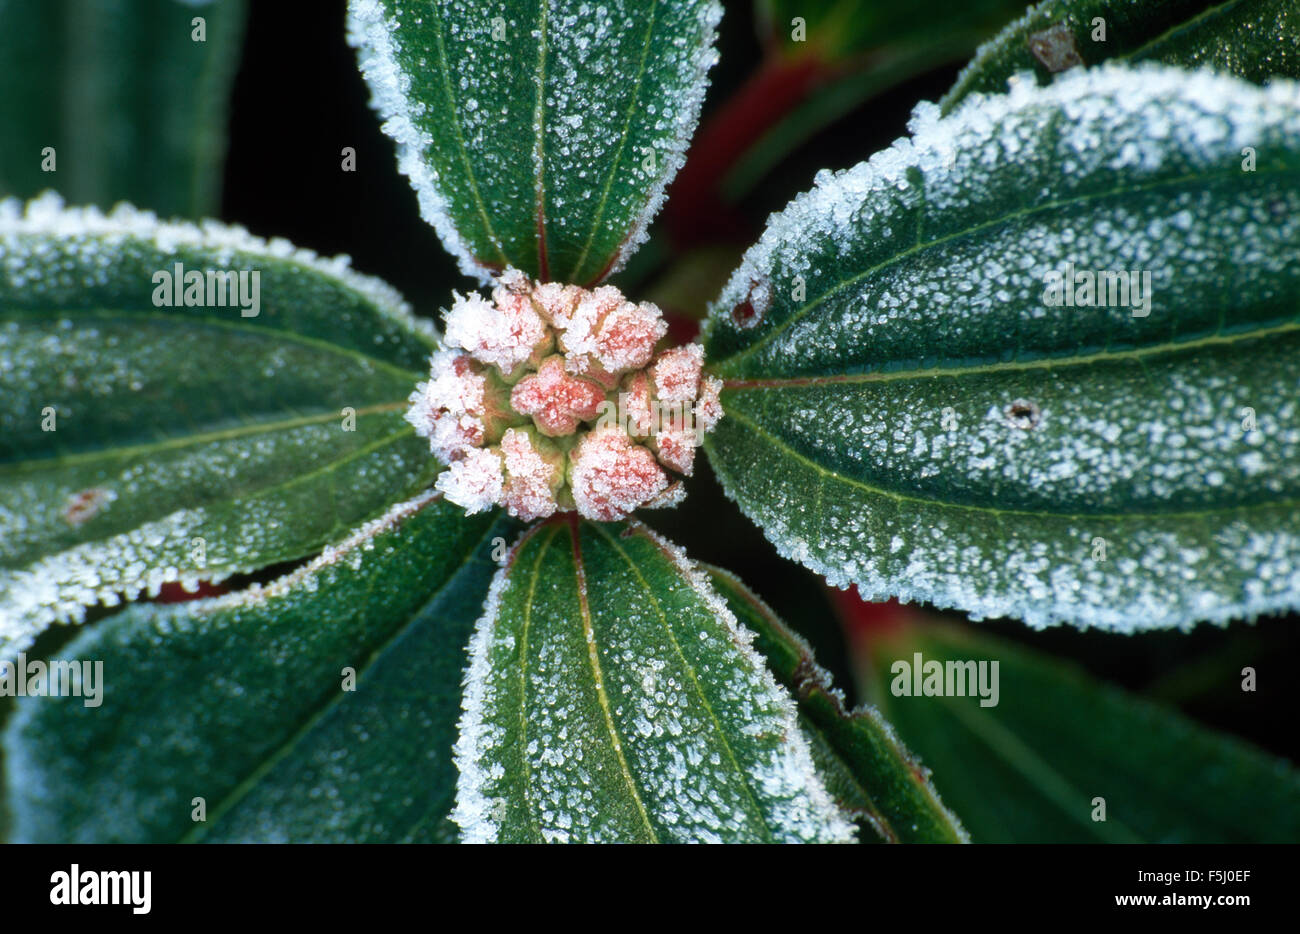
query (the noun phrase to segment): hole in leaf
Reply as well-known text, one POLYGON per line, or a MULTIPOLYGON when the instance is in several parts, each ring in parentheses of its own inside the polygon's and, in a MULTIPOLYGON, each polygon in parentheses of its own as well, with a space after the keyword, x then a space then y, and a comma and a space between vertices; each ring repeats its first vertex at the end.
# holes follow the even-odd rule
POLYGON ((1037 427, 1041 421, 1041 410, 1037 404, 1032 401, 1024 399, 1016 399, 1005 408, 1004 413, 1007 420, 1013 427, 1023 430, 1031 430, 1037 427))
POLYGON ((742 328, 752 328, 758 324, 770 306, 772 298, 770 283, 764 279, 755 279, 751 283, 746 299, 733 307, 731 315, 736 325, 742 328))
POLYGON ((115 494, 103 488, 89 488, 71 495, 66 502, 61 514, 63 519, 70 525, 75 527, 83 524, 98 515, 104 506, 115 498, 115 494))

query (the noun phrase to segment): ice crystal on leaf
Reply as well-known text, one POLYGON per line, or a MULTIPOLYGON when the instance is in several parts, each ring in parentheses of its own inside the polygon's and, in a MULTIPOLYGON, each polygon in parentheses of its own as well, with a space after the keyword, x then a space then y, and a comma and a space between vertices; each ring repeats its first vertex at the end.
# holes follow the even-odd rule
POLYGON ((999 96, 971 95, 946 118, 933 103, 917 106, 907 136, 848 171, 819 173, 813 188, 774 215, 723 291, 704 330, 712 370, 727 380, 728 417, 709 453, 720 482, 786 556, 871 598, 897 597, 1045 626, 1065 622, 1122 631, 1219 622, 1292 608, 1300 602, 1300 530, 1293 496, 1300 479, 1300 422, 1294 389, 1295 291, 1300 214, 1295 165, 1300 146, 1300 84, 1280 79, 1263 88, 1209 72, 1109 65, 1062 74, 1048 88, 1024 79, 999 96), (1068 263, 1081 270, 1145 270, 1153 281, 1148 307, 1050 307, 1044 285, 1068 263), (1268 427, 1244 432, 1239 420, 1245 407, 1268 414, 1268 427), (756 291, 769 300, 756 322, 732 311, 752 305, 756 291), (1246 150, 1258 156, 1258 171, 1243 166, 1246 150))
POLYGON ((488 282, 494 271, 513 265, 539 277, 594 284, 616 271, 646 238, 647 225, 663 204, 666 186, 680 168, 701 109, 709 70, 718 58, 714 43, 722 5, 708 0, 649 3, 642 0, 557 0, 494 8, 463 0, 412 3, 399 0, 350 0, 347 40, 358 49, 360 67, 385 132, 397 143, 398 166, 416 192, 422 216, 432 224, 466 273, 488 282))
MULTIPOLYGON (((396 413, 366 414, 364 400, 399 400, 438 334, 426 319, 417 319, 391 286, 354 272, 347 257, 325 258, 280 239, 266 240, 218 222, 169 222, 123 203, 110 211, 69 206, 49 192, 29 202, 0 200, 0 433, 9 471, 0 484, 0 660, 23 650, 51 623, 81 623, 88 607, 157 596, 165 584, 178 583, 187 589, 304 555, 409 489, 410 474, 396 413), (156 307, 152 275, 181 261, 188 269, 259 269, 263 313, 227 328, 232 308, 205 306, 156 307), (320 399, 324 414, 312 414, 293 402, 296 425, 275 417, 277 392, 243 409, 207 390, 190 393, 183 379, 232 367, 256 377, 294 378, 299 399, 320 399), (347 500, 321 500, 314 516, 304 517, 283 487, 308 463, 324 486, 303 482, 295 490, 348 489, 347 500), (190 359, 223 342, 225 333, 244 353, 238 361, 190 359), (339 433, 334 400, 362 409, 357 432, 339 433), (59 413, 57 431, 30 430, 46 405, 59 413), (297 334, 324 335, 308 352, 297 334), (339 353, 357 365, 339 372, 339 353), (24 460, 36 469, 14 469, 24 460), (232 437, 223 431, 242 422, 232 437)), ((475 426, 467 416, 459 430, 471 433, 475 426)))
POLYGON ((684 493, 674 474, 690 476, 701 436, 721 418, 720 383, 702 375, 703 347, 697 344, 659 350, 668 328, 656 305, 630 302, 616 288, 605 286, 592 290, 556 283, 535 283, 513 268, 499 277, 490 302, 477 294, 457 295, 446 317, 447 342, 457 349, 439 349, 431 359, 430 379, 417 385, 406 417, 448 469, 436 483, 449 500, 473 513, 501 504, 511 515, 527 520, 546 517, 559 510, 575 510, 586 518, 609 521, 625 518, 638 508, 674 505, 684 493))

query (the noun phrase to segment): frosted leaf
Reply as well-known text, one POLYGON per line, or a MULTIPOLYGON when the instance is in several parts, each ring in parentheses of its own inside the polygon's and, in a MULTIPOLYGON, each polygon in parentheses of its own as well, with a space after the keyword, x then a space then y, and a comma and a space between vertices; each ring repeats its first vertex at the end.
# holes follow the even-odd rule
POLYGON ((263 586, 181 604, 134 604, 78 634, 54 657, 102 661, 107 687, 91 717, 80 704, 50 703, 46 698, 19 699, 3 729, 7 837, 15 842, 444 842, 457 777, 450 753, 460 709, 462 654, 496 567, 490 556, 494 539, 515 534, 515 522, 470 517, 427 490, 340 536, 317 557, 263 586), (206 822, 190 819, 195 795, 209 802, 206 822), (355 685, 340 685, 346 666, 356 672, 355 685))
POLYGON ((1049 88, 1019 81, 1004 96, 971 96, 947 119, 930 103, 917 107, 908 137, 847 172, 827 173, 778 215, 733 276, 708 321, 706 347, 712 373, 723 379, 727 416, 707 443, 720 482, 786 555, 869 598, 901 597, 1044 626, 1063 622, 1126 631, 1256 616, 1300 604, 1300 409, 1294 397, 1293 361, 1300 348, 1293 298, 1300 276, 1300 86, 1282 80, 1264 88, 1209 73, 1106 66, 1062 74, 1049 88), (1052 276, 1124 272, 1132 295, 1111 285, 1105 302, 1052 303, 1052 276), (761 282, 772 299, 759 321, 738 323, 731 313, 751 296, 761 282))
POLYGON ((526 532, 497 576, 472 639, 455 761, 460 773, 454 819, 468 842, 688 842, 848 842, 856 830, 831 800, 817 772, 791 700, 750 645, 752 638, 685 555, 638 524, 610 530, 587 523, 549 522, 526 532))
POLYGON ((703 101, 707 73, 718 57, 713 45, 722 5, 702 0, 666 4, 644 0, 555 0, 503 9, 500 17, 473 2, 450 0, 414 5, 391 0, 350 0, 347 30, 385 131, 397 144, 399 169, 410 179, 422 211, 466 273, 488 281, 492 273, 513 265, 537 279, 592 284, 611 274, 645 238, 647 225, 662 204, 666 184, 680 168, 703 101))
POLYGON ((325 259, 280 240, 261 240, 236 227, 163 221, 124 204, 107 213, 91 208, 69 208, 54 194, 27 203, 0 201, 0 380, 6 390, 0 412, 0 656, 18 651, 49 623, 81 621, 85 606, 156 594, 163 583, 178 582, 187 587, 307 556, 432 478, 423 445, 401 421, 406 398, 438 336, 430 323, 417 321, 392 288, 351 271, 347 257, 325 259), (192 302, 175 289, 193 272, 203 280, 192 302), (227 290, 207 274, 230 273, 227 290))
POLYGON ((1063 65, 1096 65, 1108 59, 1131 63, 1152 62, 1192 69, 1210 69, 1261 84, 1278 77, 1300 78, 1300 35, 1295 28, 1293 0, 1259 0, 1222 7, 1207 16, 1207 6, 1198 2, 1151 3, 1146 0, 1043 0, 1031 6, 978 48, 939 104, 946 114, 971 92, 1000 93, 1011 79, 1024 80, 1031 69, 1044 84, 1063 65), (1097 32, 1103 21, 1111 32, 1097 32))

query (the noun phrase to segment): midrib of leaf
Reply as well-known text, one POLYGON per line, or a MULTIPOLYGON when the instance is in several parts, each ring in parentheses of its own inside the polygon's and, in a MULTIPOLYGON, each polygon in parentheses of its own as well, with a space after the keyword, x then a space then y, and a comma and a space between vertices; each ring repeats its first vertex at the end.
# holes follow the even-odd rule
MULTIPOLYGON (((205 316, 184 317, 176 314, 144 309, 122 309, 100 308, 68 309, 61 308, 54 311, 45 309, 29 312, 25 309, 4 309, 8 320, 22 319, 48 321, 51 317, 73 315, 82 317, 119 318, 129 321, 135 319, 154 319, 196 328, 209 327, 255 336, 261 339, 270 339, 299 344, 321 352, 347 358, 382 370, 413 383, 424 378, 424 374, 370 355, 361 351, 285 329, 270 328, 237 321, 205 316)), ((418 332, 414 332, 420 341, 433 349, 434 345, 418 332)))
POLYGON ((627 762, 622 743, 612 717, 591 620, 584 566, 577 522, 570 518, 568 523, 573 554, 576 583, 585 642, 597 696, 608 732, 627 787, 636 805, 639 814, 652 842, 660 842, 643 803, 627 762))
MULTIPOLYGON (((1217 172, 1191 173, 1173 178, 1157 180, 1142 184, 1117 187, 1018 209, 931 240, 908 247, 877 264, 840 281, 796 310, 784 320, 750 344, 729 356, 718 358, 712 368, 714 372, 722 372, 754 354, 782 334, 826 300, 860 281, 921 251, 1015 220, 1060 208, 1136 193, 1154 191, 1164 188, 1238 175, 1237 170, 1225 169, 1217 172)), ((1289 165, 1272 169, 1264 169, 1254 173, 1258 176, 1288 174, 1298 171, 1289 165)))
MULTIPOLYGON (((752 430, 770 440, 773 446, 789 457, 805 463, 824 480, 832 479, 899 502, 972 511, 995 518, 1006 516, 1029 516, 1047 518, 1091 520, 1118 520, 1171 518, 1203 519, 1216 514, 1228 514, 1260 509, 1274 509, 1300 506, 1300 500, 1277 501, 1273 500, 1221 509, 1187 510, 1160 512, 1127 511, 1123 513, 1064 513, 1045 510, 1011 509, 942 500, 905 494, 874 486, 861 480, 841 474, 824 467, 790 447, 784 440, 733 408, 727 408, 726 417, 742 422, 752 430)), ((719 469, 716 458, 710 458, 715 470, 719 469)), ((706 445, 713 443, 706 439, 706 445)))
MULTIPOLYGON (((259 422, 202 434, 194 434, 126 447, 101 449, 54 457, 0 463, 0 476, 18 474, 57 467, 91 464, 100 461, 150 454, 218 441, 231 440, 337 420, 339 413, 331 412, 276 421, 259 422)), ((409 404, 404 400, 365 407, 356 411, 357 416, 395 411, 405 408, 409 404)), ((390 441, 394 435, 384 441, 390 441)))
POLYGON ((549 280, 549 266, 545 204, 545 102, 544 98, 547 50, 547 35, 549 0, 538 0, 539 31, 540 37, 538 52, 537 77, 537 91, 534 110, 536 179, 535 185, 538 264, 539 278, 543 281, 549 280))
POLYGON ((635 90, 628 108, 616 155, 612 161, 592 225, 591 230, 581 253, 566 281, 571 281, 575 278, 585 262, 593 243, 607 205, 614 178, 617 173, 630 132, 631 122, 638 107, 644 80, 645 69, 656 20, 657 5, 652 5, 635 83, 635 90))
POLYGON ((504 265, 510 265, 488 216, 474 172, 469 160, 467 147, 460 124, 458 104, 451 85, 449 61, 446 54, 441 15, 432 16, 434 24, 433 33, 437 44, 438 54, 441 64, 440 71, 445 92, 453 118, 448 122, 454 130, 459 147, 459 152, 478 212, 488 238, 504 265))
MULTIPOLYGON (((216 826, 220 819, 244 798, 269 771, 285 758, 307 733, 344 699, 343 692, 331 689, 315 707, 305 713, 298 727, 280 744, 266 754, 261 763, 254 767, 244 779, 222 798, 204 825, 198 824, 176 841, 182 843, 199 842, 209 829, 216 826)), ((411 624, 434 603, 476 555, 495 527, 490 525, 439 587, 432 592, 426 601, 413 611, 382 640, 377 644, 357 674, 358 682, 408 629, 411 624)), ((430 505, 441 500, 441 495, 429 499, 403 518, 403 522, 430 505)))
POLYGON ((1092 353, 1060 356, 1043 356, 953 367, 882 371, 814 376, 724 380, 725 387, 736 391, 882 382, 901 380, 979 375, 1039 369, 1051 369, 1127 360, 1145 361, 1147 357, 1232 344, 1282 335, 1300 330, 1300 312, 1283 324, 1239 330, 1227 335, 1221 334, 1225 323, 1221 318, 1218 329, 1207 336, 1192 337, 1118 351, 1103 350, 1092 353))
MULTIPOLYGON (((746 776, 747 772, 742 769, 723 728, 701 687, 694 668, 685 656, 668 623, 666 616, 653 590, 637 565, 618 542, 604 529, 602 524, 592 522, 587 526, 594 529, 606 540, 625 562, 649 598, 664 631, 693 686, 695 693, 714 726, 719 739, 752 807, 752 814, 769 842, 773 842, 771 831, 746 776)), ((660 543, 651 538, 652 544, 663 554, 669 565, 678 574, 677 565, 672 556, 666 553, 660 543)))

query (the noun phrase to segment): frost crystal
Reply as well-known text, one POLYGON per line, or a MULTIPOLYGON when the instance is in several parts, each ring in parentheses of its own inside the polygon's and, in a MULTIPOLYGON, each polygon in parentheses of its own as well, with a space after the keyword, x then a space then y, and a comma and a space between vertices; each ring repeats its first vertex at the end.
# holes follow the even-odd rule
MULTIPOLYGON (((252 572, 296 547, 293 499, 268 493, 284 462, 296 453, 304 463, 321 455, 325 426, 305 425, 300 428, 200 444, 174 457, 122 460, 84 481, 59 462, 0 481, 0 661, 26 649, 48 625, 81 623, 90 605, 111 606, 157 594, 172 582, 191 592, 203 581, 217 583, 233 575, 252 572), (174 499, 180 487, 204 491, 205 503, 183 505, 174 499), (125 511, 136 517, 102 534, 97 527, 107 518, 110 526, 125 511), (195 557, 195 539, 207 543, 201 559, 195 557)), ((278 238, 265 241, 242 228, 208 220, 197 223, 168 221, 123 203, 106 212, 93 207, 70 207, 52 191, 25 203, 13 198, 0 200, 0 301, 7 315, 0 331, 0 394, 6 429, 30 409, 37 374, 50 373, 50 352, 71 360, 74 347, 89 379, 74 390, 74 369, 54 366, 79 399, 111 399, 119 392, 155 389, 141 347, 191 345, 151 343, 142 331, 130 349, 96 325, 76 326, 66 309, 83 309, 92 292, 101 308, 149 305, 150 273, 184 257, 186 263, 228 269, 254 266, 301 284, 300 300, 347 316, 337 334, 368 358, 371 346, 391 361, 393 348, 409 346, 412 362, 438 339, 431 322, 416 318, 392 287, 354 271, 347 256, 323 257, 278 238), (48 321, 61 335, 39 354, 28 354, 28 334, 36 334, 48 321)), ((379 452, 359 476, 401 473, 397 452, 379 452)), ((248 327, 281 329, 288 314, 267 313, 245 320, 248 327)))
MULTIPOLYGON (((712 0, 651 4, 638 0, 548 0, 518 8, 456 0, 412 4, 401 0, 350 0, 347 31, 384 132, 396 142, 399 168, 416 192, 422 216, 433 225, 465 273, 487 281, 492 270, 537 254, 538 247, 563 245, 576 262, 553 274, 577 281, 593 281, 617 270, 646 237, 647 226, 664 202, 666 186, 681 166, 703 102, 708 72, 719 56, 713 44, 723 7, 712 0), (535 218, 539 224, 501 223, 504 218, 535 218)), ((545 278, 550 267, 543 262, 536 267, 545 278)))
POLYGON ((1300 202, 1292 182, 1300 139, 1300 84, 1279 79, 1262 88, 1211 72, 1110 65, 1072 71, 1045 88, 1023 79, 999 96, 970 95, 946 118, 933 103, 918 105, 907 137, 846 172, 827 173, 776 216, 725 287, 706 329, 711 368, 728 379, 728 436, 715 466, 721 483, 786 556, 872 599, 890 596, 1045 626, 1066 622, 1124 632, 1254 616, 1300 605, 1300 536, 1290 492, 1300 476, 1300 407, 1287 363, 1294 312, 1277 298, 1294 293, 1300 202), (1044 302, 1044 285, 1067 261, 1083 269, 1148 269, 1156 287, 1146 317, 1121 307, 1062 316, 1044 302), (755 323, 731 311, 753 301, 757 285, 768 303, 755 323), (1246 432, 1239 421, 1244 409, 1269 413, 1269 427, 1246 432), (1259 155, 1260 172, 1242 171, 1246 148, 1259 155), (761 473, 752 468, 752 450, 769 452, 761 473))
POLYGON ((432 453, 450 468, 436 482, 446 498, 473 513, 501 504, 511 515, 528 520, 574 509, 586 518, 609 521, 625 518, 637 508, 675 505, 684 494, 676 474, 690 476, 700 438, 721 418, 720 381, 703 375, 704 349, 698 344, 655 351, 668 332, 660 310, 652 304, 631 302, 609 285, 592 290, 556 283, 535 283, 513 268, 499 277, 490 302, 478 295, 457 296, 446 320, 446 342, 460 349, 441 349, 432 356, 430 378, 416 386, 406 418, 429 443, 432 453))

